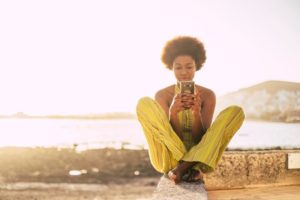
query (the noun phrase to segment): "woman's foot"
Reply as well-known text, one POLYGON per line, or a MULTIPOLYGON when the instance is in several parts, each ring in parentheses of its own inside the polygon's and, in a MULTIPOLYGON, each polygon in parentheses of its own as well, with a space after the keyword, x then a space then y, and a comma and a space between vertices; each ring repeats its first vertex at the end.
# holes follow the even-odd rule
POLYGON ((181 177, 182 175, 178 172, 179 171, 175 169, 177 168, 174 169, 169 171, 168 174, 169 179, 171 180, 176 184, 180 182, 181 181, 181 177))
POLYGON ((195 162, 188 162, 182 161, 184 162, 181 162, 177 165, 178 166, 168 172, 168 176, 170 179, 170 180, 174 181, 175 184, 179 183, 182 179, 182 176, 188 172, 190 168, 194 166, 197 163, 195 162))
POLYGON ((183 176, 183 180, 189 182, 201 182, 205 183, 204 182, 203 174, 201 170, 190 169, 187 174, 183 176))

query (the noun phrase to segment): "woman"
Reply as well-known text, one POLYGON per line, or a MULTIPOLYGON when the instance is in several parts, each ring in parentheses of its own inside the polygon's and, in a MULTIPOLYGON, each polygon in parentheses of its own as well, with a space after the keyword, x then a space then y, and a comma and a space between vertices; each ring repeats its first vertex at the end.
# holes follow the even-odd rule
POLYGON ((188 181, 202 181, 202 173, 213 171, 215 168, 230 140, 242 124, 244 118, 244 114, 241 108, 237 106, 231 106, 222 111, 212 124, 212 120, 216 102, 216 98, 213 91, 200 85, 195 85, 195 94, 190 94, 180 93, 180 83, 183 81, 192 81, 196 72, 200 70, 206 59, 205 50, 203 44, 197 38, 186 36, 181 36, 168 41, 164 47, 161 59, 168 69, 172 70, 178 83, 162 89, 157 92, 154 100, 148 97, 141 98, 138 103, 137 108, 137 112, 138 118, 142 126, 148 143, 150 160, 154 168, 161 173, 168 174, 169 178, 176 183, 178 183, 183 180, 188 181))

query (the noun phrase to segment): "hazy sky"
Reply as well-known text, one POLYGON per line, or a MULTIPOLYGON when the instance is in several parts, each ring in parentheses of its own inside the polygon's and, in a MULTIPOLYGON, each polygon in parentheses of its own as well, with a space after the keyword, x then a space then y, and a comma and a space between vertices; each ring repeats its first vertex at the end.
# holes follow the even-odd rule
POLYGON ((222 0, 218 1, 184 0, 159 0, 155 1, 127 0, 94 1, 54 0, 18 1, 8 0, 0 2, 0 114, 9 114, 21 111, 30 114, 76 114, 121 111, 135 112, 135 105, 140 96, 152 96, 159 89, 175 82, 172 71, 167 70, 160 61, 161 49, 166 41, 178 35, 189 35, 197 37, 206 45, 207 61, 202 70, 197 73, 194 81, 214 90, 217 96, 267 80, 282 80, 300 82, 300 0, 222 0))

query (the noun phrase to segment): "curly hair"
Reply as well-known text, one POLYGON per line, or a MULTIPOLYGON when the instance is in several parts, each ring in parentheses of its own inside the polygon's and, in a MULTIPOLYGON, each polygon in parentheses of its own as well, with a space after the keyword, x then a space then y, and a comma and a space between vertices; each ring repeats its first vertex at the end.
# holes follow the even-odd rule
POLYGON ((171 70, 172 68, 173 62, 176 57, 182 55, 187 55, 192 57, 195 61, 196 65, 196 69, 197 71, 201 69, 206 59, 206 52, 203 43, 196 38, 188 36, 178 36, 167 42, 163 49, 161 57, 162 62, 164 63, 167 68, 171 70))

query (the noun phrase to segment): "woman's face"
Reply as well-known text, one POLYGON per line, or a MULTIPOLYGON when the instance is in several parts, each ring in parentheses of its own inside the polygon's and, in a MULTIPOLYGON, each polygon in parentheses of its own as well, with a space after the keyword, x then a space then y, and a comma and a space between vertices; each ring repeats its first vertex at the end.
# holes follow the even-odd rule
POLYGON ((180 55, 182 56, 177 56, 174 60, 172 69, 173 69, 177 81, 189 81, 193 80, 196 70, 196 64, 194 60, 191 56, 185 55, 180 55))

